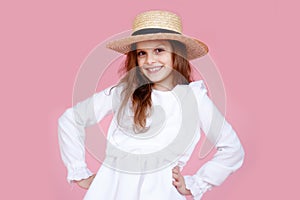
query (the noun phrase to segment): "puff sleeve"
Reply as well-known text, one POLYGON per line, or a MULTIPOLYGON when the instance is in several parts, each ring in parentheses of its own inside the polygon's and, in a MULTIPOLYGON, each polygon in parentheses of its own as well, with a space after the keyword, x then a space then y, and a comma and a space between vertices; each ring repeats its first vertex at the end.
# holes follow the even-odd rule
POLYGON ((202 130, 210 141, 215 145, 216 150, 217 150, 212 159, 207 162, 199 169, 195 175, 191 176, 184 176, 186 186, 191 192, 195 200, 199 200, 205 192, 215 186, 222 184, 229 175, 241 167, 244 159, 244 150, 235 131, 222 115, 212 101, 207 95, 207 91, 203 81, 192 82, 190 85, 196 97, 198 106, 200 125, 202 130))
POLYGON ((89 98, 83 101, 78 103, 73 107, 69 108, 62 114, 58 120, 58 137, 61 156, 62 160, 68 171, 67 180, 69 183, 73 180, 79 180, 87 178, 93 174, 87 167, 85 160, 85 127, 98 123, 100 120, 112 111, 112 95, 109 90, 110 88, 107 89, 95 94, 89 98))

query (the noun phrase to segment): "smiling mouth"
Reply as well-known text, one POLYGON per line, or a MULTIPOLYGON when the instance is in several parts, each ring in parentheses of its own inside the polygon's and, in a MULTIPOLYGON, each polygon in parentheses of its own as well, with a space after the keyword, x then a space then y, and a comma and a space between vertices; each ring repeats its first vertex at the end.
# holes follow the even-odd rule
POLYGON ((163 66, 154 66, 156 67, 152 67, 144 68, 144 69, 151 73, 154 73, 159 71, 163 66))

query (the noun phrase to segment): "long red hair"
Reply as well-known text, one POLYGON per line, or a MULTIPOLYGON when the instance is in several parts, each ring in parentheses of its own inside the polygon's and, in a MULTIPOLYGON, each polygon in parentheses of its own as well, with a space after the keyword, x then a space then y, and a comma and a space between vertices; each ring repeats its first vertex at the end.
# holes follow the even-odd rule
MULTIPOLYGON (((124 85, 121 95, 122 95, 122 102, 119 108, 119 110, 117 119, 119 123, 124 113, 124 109, 126 105, 127 107, 129 100, 131 103, 131 108, 134 115, 134 128, 136 133, 143 132, 146 128, 146 118, 150 115, 150 111, 152 104, 151 97, 152 87, 154 84, 143 74, 138 66, 137 59, 137 54, 135 44, 132 47, 132 51, 128 52, 126 56, 125 64, 120 70, 126 74, 120 81, 118 85, 124 85)), ((169 40, 173 50, 172 54, 173 68, 174 69, 173 73, 174 87, 178 84, 187 84, 191 82, 191 67, 189 62, 186 58, 186 49, 185 45, 177 41, 169 40)))

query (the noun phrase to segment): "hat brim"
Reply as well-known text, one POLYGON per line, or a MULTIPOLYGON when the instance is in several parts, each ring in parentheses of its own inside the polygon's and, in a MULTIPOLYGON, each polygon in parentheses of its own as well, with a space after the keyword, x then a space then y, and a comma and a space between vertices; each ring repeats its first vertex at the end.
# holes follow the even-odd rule
POLYGON ((108 42, 106 46, 108 48, 123 54, 125 54, 131 51, 132 51, 131 46, 133 44, 139 42, 153 40, 175 40, 185 44, 187 51, 187 60, 192 60, 203 56, 208 53, 208 49, 207 45, 200 41, 196 39, 182 34, 166 33, 154 33, 156 34, 151 34, 139 35, 131 36, 124 38, 108 42))

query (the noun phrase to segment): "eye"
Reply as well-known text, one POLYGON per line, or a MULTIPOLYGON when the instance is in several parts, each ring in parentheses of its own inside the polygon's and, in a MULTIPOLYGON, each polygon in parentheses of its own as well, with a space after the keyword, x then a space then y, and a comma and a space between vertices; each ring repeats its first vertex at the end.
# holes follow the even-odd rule
POLYGON ((137 51, 137 55, 138 57, 142 57, 147 53, 143 51, 139 51, 138 53, 137 51))
POLYGON ((165 51, 165 49, 161 48, 158 48, 154 49, 154 51, 157 55, 158 54, 165 51))

